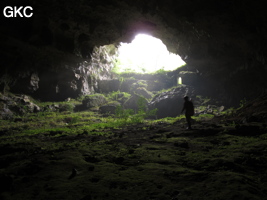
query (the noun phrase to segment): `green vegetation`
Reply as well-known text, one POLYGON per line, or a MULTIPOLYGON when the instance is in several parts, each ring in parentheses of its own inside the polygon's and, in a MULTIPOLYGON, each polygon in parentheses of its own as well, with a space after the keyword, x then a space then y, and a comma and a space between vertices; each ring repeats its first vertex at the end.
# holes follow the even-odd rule
POLYGON ((113 71, 111 72, 118 75, 133 74, 151 74, 155 75, 157 74, 161 75, 165 75, 169 72, 174 71, 181 67, 183 67, 187 64, 177 67, 176 69, 172 70, 165 70, 163 65, 162 68, 157 70, 158 71, 151 72, 147 72, 147 69, 146 71, 145 66, 135 66, 131 61, 127 61, 130 63, 128 63, 129 67, 127 68, 126 69, 124 65, 122 68, 122 64, 120 60, 121 59, 116 59, 116 60, 113 64, 114 66, 111 71, 113 71), (142 72, 143 73, 137 72, 136 73, 136 68, 140 69, 142 72))
POLYGON ((241 109, 243 107, 247 104, 247 101, 245 97, 244 99, 240 100, 240 105, 239 103, 241 109))
POLYGON ((228 116, 232 116, 236 113, 236 109, 232 107, 228 109, 222 112, 221 112, 223 116, 228 117, 228 116))
MULTIPOLYGON (((161 69, 160 69, 152 73, 153 74, 166 75, 168 71, 169 72, 171 71, 169 70, 164 70, 163 68, 161 69)), ((177 69, 180 68, 179 66, 177 69)), ((176 69, 175 68, 175 70, 176 70, 176 69)))
POLYGON ((141 80, 143 81, 139 81, 137 82, 132 84, 131 88, 132 90, 136 90, 137 88, 142 87, 146 88, 148 86, 146 82, 147 81, 141 80))
POLYGON ((123 107, 121 106, 117 106, 116 108, 115 115, 117 118, 121 118, 124 122, 127 122, 130 117, 130 116, 134 114, 134 110, 132 109, 123 109, 123 107))
MULTIPOLYGON (((35 113, 25 113, 24 115, 15 117, 11 120, 0 120, 0 131, 12 130, 12 137, 14 134, 17 136, 37 134, 45 134, 53 132, 61 132, 61 134, 79 134, 85 131, 95 133, 103 129, 114 128, 118 128, 121 126, 126 126, 130 124, 144 122, 145 118, 156 114, 156 110, 147 111, 145 105, 146 101, 142 97, 138 102, 138 112, 136 113, 131 109, 123 109, 122 106, 118 106, 114 118, 112 115, 109 117, 104 117, 97 113, 90 111, 74 112, 75 105, 79 105, 81 103, 79 101, 65 102, 47 102, 43 103, 36 101, 37 104, 47 110, 35 113), (47 106, 54 106, 55 110, 47 109, 47 106)), ((107 95, 112 99, 119 99, 118 95, 120 94, 127 98, 131 94, 118 92, 114 92, 107 95)), ((98 96, 96 95, 90 95, 85 97, 81 99, 86 99, 87 97, 98 96)))
MULTIPOLYGON (((195 130, 191 131, 185 130, 185 116, 169 117, 157 120, 147 120, 148 116, 157 112, 147 110, 144 97, 139 99, 136 113, 131 109, 124 109, 119 105, 114 115, 102 115, 95 111, 85 110, 78 112, 74 112, 71 105, 79 106, 83 98, 79 100, 71 100, 67 102, 36 102, 41 107, 53 106, 66 108, 62 110, 53 111, 49 110, 17 116, 10 120, 0 120, 0 162, 0 180, 12 180, 11 184, 7 181, 0 198, 13 200, 50 199, 145 199, 151 198, 158 199, 188 199, 189 194, 191 199, 203 199, 212 200, 217 199, 219 194, 224 199, 265 199, 266 171, 266 142, 267 138, 266 129, 258 123, 244 133, 235 128, 237 122, 229 119, 227 124, 222 116, 222 122, 214 124, 212 114, 202 114, 193 117, 195 130), (73 175, 74 170, 78 172, 73 175)), ((107 99, 118 99, 122 96, 130 96, 126 93, 114 92, 107 95, 107 99)))
POLYGON ((204 121, 212 119, 214 116, 213 114, 201 114, 196 117, 193 116, 192 119, 195 119, 197 121, 204 121))
POLYGON ((126 124, 139 123, 144 123, 146 118, 150 117, 151 116, 155 116, 157 111, 157 109, 152 109, 154 110, 147 111, 145 98, 139 98, 138 101, 138 110, 135 114, 133 109, 123 109, 122 106, 118 106, 116 109, 116 113, 115 115, 116 117, 121 119, 122 122, 126 124))
POLYGON ((117 100, 121 98, 126 98, 127 99, 132 95, 126 92, 115 91, 115 92, 108 93, 106 96, 108 96, 106 97, 112 100, 117 100))
POLYGON ((159 123, 163 123, 174 124, 176 122, 178 122, 182 120, 185 122, 185 116, 183 115, 179 115, 181 116, 173 117, 167 117, 160 119, 151 121, 151 124, 159 123))
POLYGON ((144 97, 142 97, 138 99, 138 110, 137 114, 133 116, 133 121, 136 123, 142 123, 144 119, 151 116, 155 116, 157 111, 157 109, 152 109, 154 110, 147 111, 146 105, 146 101, 144 97))

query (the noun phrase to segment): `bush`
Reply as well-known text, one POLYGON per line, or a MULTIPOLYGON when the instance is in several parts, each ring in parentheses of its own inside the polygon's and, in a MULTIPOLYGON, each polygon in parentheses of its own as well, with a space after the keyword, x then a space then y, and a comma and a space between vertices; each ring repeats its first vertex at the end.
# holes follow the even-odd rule
POLYGON ((109 98, 113 100, 118 100, 122 98, 128 98, 132 95, 131 94, 124 92, 117 91, 115 92, 110 93, 106 96, 109 98))
POLYGON ((147 108, 146 103, 146 99, 142 97, 140 97, 137 102, 138 110, 136 114, 134 114, 134 110, 132 109, 123 109, 123 107, 122 106, 118 106, 116 109, 115 116, 118 118, 122 118, 125 122, 128 121, 130 122, 128 123, 139 123, 143 122, 144 119, 150 116, 152 116, 156 115, 157 109, 155 109, 148 111, 147 108))
POLYGON ((74 104, 70 103, 65 103, 67 104, 61 104, 59 107, 59 112, 70 111, 68 112, 73 112, 74 108, 75 108, 74 104))
POLYGON ((126 121, 128 120, 130 116, 134 114, 134 110, 132 109, 123 109, 123 107, 121 106, 117 106, 116 110, 115 111, 115 115, 117 118, 121 118, 125 120, 126 121))

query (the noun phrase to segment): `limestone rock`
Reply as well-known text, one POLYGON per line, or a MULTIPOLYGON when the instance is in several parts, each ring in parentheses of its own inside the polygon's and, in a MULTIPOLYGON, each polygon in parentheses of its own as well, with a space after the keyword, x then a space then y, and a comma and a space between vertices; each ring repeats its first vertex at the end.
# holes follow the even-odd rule
POLYGON ((13 85, 12 87, 12 91, 19 93, 24 93, 31 94, 35 92, 39 89, 39 83, 40 79, 37 72, 32 73, 30 72, 22 72, 17 74, 16 80, 13 85))
POLYGON ((2 108, 2 110, 0 110, 0 119, 6 119, 4 120, 9 119, 13 118, 13 114, 12 111, 7 108, 2 108))
POLYGON ((139 95, 135 94, 133 95, 124 103, 123 107, 126 109, 132 109, 136 112, 138 111, 139 107, 140 104, 144 104, 145 108, 148 104, 148 100, 147 100, 143 97, 139 95))
POLYGON ((7 96, 0 94, 0 109, 1 111, 0 118, 4 119, 8 119, 12 118, 14 114, 19 115, 26 114, 24 113, 31 112, 37 112, 41 111, 41 108, 37 105, 33 103, 27 95, 15 96, 7 96))
POLYGON ((135 92, 135 93, 144 97, 147 99, 148 99, 152 98, 153 94, 147 90, 145 89, 147 88, 141 87, 140 87, 136 89, 135 92))
MULTIPOLYGON (((0 87, 10 88, 10 91, 32 93, 47 100, 63 100, 68 97, 76 97, 81 94, 86 95, 95 92, 101 92, 98 86, 98 80, 109 80, 113 79, 110 72, 116 58, 116 50, 120 42, 130 43, 136 34, 145 33, 160 38, 170 52, 177 54, 187 63, 185 71, 194 71, 199 70, 201 76, 201 86, 203 90, 221 98, 226 102, 238 104, 241 98, 252 98, 266 89, 266 62, 267 58, 264 46, 266 39, 266 23, 267 16, 264 9, 265 1, 245 1, 240 5, 231 1, 222 1, 216 3, 209 1, 143 1, 106 1, 102 0, 94 1, 77 0, 73 1, 65 1, 64 4, 54 1, 49 2, 49 6, 44 6, 42 1, 32 0, 33 4, 39 8, 34 11, 34 20, 23 21, 15 20, 11 24, 8 18, 3 18, 3 33, 1 43, 2 52, 1 57, 0 87), (1 79, 7 74, 11 79, 1 79), (67 70, 74 72, 69 76, 67 70), (107 49, 102 47, 109 44, 107 49), (65 65, 70 67, 68 70, 65 65)), ((147 89, 151 91, 164 89, 166 85, 151 81, 147 89)), ((190 84, 193 80, 185 74, 182 82, 190 84)), ((176 81, 178 77, 174 77, 172 81, 176 81)))
POLYGON ((96 95, 90 95, 86 96, 84 100, 83 99, 82 103, 85 108, 89 108, 98 107, 105 104, 106 102, 107 104, 107 101, 105 97, 103 95, 99 94, 94 94, 96 95))
POLYGON ((186 95, 190 97, 190 98, 194 98, 194 88, 187 86, 182 85, 175 88, 169 91, 164 92, 154 97, 149 104, 149 109, 153 109, 157 108, 157 118, 171 117, 175 117, 179 115, 182 109, 184 101, 183 98, 186 95))
POLYGON ((113 102, 106 104, 107 105, 100 106, 99 111, 100 109, 100 113, 105 114, 115 114, 117 107, 121 105, 119 102, 113 102))

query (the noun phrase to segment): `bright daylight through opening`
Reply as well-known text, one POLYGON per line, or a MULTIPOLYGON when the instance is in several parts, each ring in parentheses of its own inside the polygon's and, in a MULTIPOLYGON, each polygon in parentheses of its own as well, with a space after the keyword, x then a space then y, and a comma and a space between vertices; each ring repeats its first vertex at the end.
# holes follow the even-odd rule
POLYGON ((135 38, 130 44, 126 43, 121 43, 121 46, 119 48, 119 54, 117 60, 116 67, 116 71, 120 73, 123 72, 151 73, 162 69, 166 71, 170 71, 174 70, 183 65, 186 64, 181 58, 180 56, 169 52, 166 47, 161 40, 148 35, 142 34, 138 34, 135 38))

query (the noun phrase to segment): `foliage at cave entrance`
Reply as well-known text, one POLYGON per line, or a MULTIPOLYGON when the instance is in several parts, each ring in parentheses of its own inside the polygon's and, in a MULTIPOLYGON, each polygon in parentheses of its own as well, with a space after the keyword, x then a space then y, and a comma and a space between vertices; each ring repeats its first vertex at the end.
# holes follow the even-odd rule
POLYGON ((132 72, 141 73, 152 73, 159 70, 171 71, 176 69, 184 65, 185 63, 180 56, 169 52, 166 47, 161 40, 148 35, 140 34, 135 37, 135 39, 129 44, 125 43, 121 43, 116 52, 110 50, 111 45, 103 46, 106 48, 106 52, 113 52, 111 56, 115 57, 114 63, 113 72, 118 73, 132 72))

